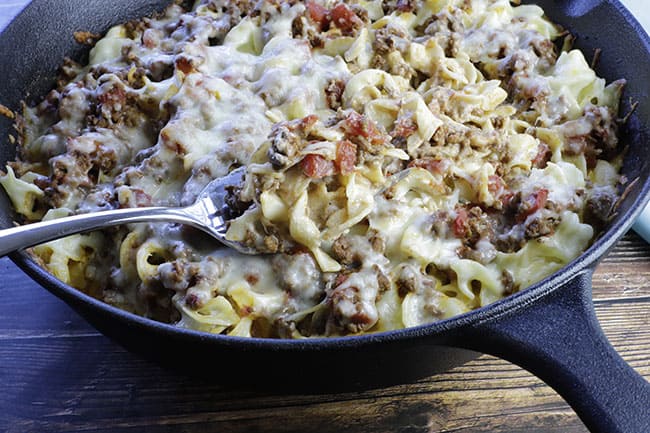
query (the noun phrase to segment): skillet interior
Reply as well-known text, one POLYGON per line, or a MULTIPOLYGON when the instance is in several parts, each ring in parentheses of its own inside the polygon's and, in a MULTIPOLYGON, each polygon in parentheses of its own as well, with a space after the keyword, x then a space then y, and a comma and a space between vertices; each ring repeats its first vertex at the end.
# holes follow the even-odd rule
MULTIPOLYGON (((535 286, 498 304, 458 318, 418 328, 376 335, 303 342, 228 338, 181 330, 133 316, 89 298, 62 284, 40 269, 22 252, 11 257, 31 276, 69 304, 100 330, 129 348, 167 365, 182 366, 190 359, 193 365, 213 366, 216 362, 226 368, 246 373, 247 380, 272 382, 274 378, 287 382, 330 385, 337 387, 401 382, 446 369, 471 357, 470 353, 441 346, 456 343, 449 331, 485 318, 495 309, 514 308, 528 297, 541 294, 580 268, 594 265, 597 260, 629 227, 633 218, 647 199, 649 164, 645 157, 650 150, 649 107, 642 103, 647 100, 650 77, 650 61, 647 36, 630 16, 622 12, 621 5, 600 1, 573 1, 544 0, 539 2, 551 19, 567 27, 578 37, 576 45, 590 58, 595 48, 603 49, 597 72, 609 81, 628 76, 629 83, 625 96, 624 112, 630 108, 629 97, 642 102, 622 135, 630 148, 623 170, 629 179, 640 179, 630 190, 608 232, 586 253, 564 270, 535 286), (342 359, 346 368, 337 368, 342 359)), ((54 73, 65 54, 80 60, 87 51, 73 42, 71 35, 74 30, 105 31, 110 25, 147 14, 169 2, 164 0, 113 0, 108 7, 103 0, 35 0, 0 36, 0 73, 4 80, 0 84, 0 102, 15 110, 26 94, 35 101, 52 87, 54 73)), ((0 226, 9 227, 14 218, 4 191, 0 196, 0 226)), ((5 144, 0 147, 0 166, 15 156, 13 146, 5 144)), ((11 130, 11 121, 0 118, 0 136, 5 137, 11 130)), ((242 375, 232 374, 232 380, 241 381, 242 375)))

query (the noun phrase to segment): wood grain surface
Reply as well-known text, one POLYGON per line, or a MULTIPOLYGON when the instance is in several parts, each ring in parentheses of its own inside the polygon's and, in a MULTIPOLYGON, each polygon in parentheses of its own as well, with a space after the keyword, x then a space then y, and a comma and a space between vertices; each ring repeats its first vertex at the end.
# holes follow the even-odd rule
MULTIPOLYGON (((585 433, 586 429, 571 409, 555 392, 534 376, 512 364, 489 356, 483 356, 453 370, 412 383, 369 391, 319 395, 285 395, 281 390, 270 392, 232 389, 171 373, 129 353, 92 329, 63 303, 34 283, 5 258, 0 261, 0 430, 11 433, 46 432, 320 432, 400 432, 585 433)), ((593 293, 598 315, 605 332, 624 358, 646 378, 650 378, 650 246, 631 233, 601 263, 594 277, 593 293)))
MULTIPOLYGON (((412 383, 369 391, 319 395, 286 395, 280 390, 273 393, 227 388, 171 373, 129 353, 97 332, 60 301, 33 282, 5 258, 0 261, 0 432, 17 433, 78 432, 225 432, 348 432, 567 433, 585 433, 586 429, 571 409, 555 392, 534 376, 512 364, 489 356, 483 356, 453 370, 412 383)), ((605 332, 623 357, 646 378, 650 379, 650 247, 631 233, 602 262, 594 276, 593 293, 598 315, 605 332)), ((28 0, 0 0, 0 28, 6 23, 28 0)), ((640 1, 627 0, 631 7, 640 1)))

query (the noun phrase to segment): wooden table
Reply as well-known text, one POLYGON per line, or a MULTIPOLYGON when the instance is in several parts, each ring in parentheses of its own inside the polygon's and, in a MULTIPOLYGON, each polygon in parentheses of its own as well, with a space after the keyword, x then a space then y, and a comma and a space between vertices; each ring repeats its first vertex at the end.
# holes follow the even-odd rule
MULTIPOLYGON (((12 433, 43 432, 280 432, 423 432, 562 433, 587 432, 577 416, 555 392, 531 374, 507 362, 485 355, 449 372, 412 383, 369 391, 319 395, 287 395, 249 390, 234 390, 173 374, 129 353, 94 330, 64 304, 28 278, 6 258, 0 261, 0 430, 12 433)), ((607 334, 624 358, 650 380, 650 247, 635 235, 627 235, 600 265, 594 279, 594 296, 598 315, 607 334)))
MULTIPOLYGON (((129 353, 97 332, 60 301, 33 282, 5 258, 0 261, 0 430, 11 433, 48 432, 303 432, 420 432, 565 433, 586 432, 585 428, 567 404, 551 389, 535 377, 516 366, 489 356, 484 356, 447 372, 412 383, 369 391, 319 395, 293 395, 226 388, 173 374, 129 353)), ((624 358, 650 380, 650 247, 631 233, 601 263, 594 278, 594 296, 597 312, 606 333, 624 358)), ((13 13, 27 0, 3 0, 0 4, 0 29, 13 13)))

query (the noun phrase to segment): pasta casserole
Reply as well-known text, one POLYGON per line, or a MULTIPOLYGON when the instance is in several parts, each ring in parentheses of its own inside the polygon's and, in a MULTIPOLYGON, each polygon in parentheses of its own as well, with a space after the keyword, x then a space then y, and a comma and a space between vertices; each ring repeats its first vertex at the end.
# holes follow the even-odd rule
POLYGON ((230 220, 227 237, 255 249, 259 255, 242 255, 221 246, 193 229, 170 223, 135 224, 62 238, 31 249, 37 261, 62 281, 111 304, 146 317, 205 332, 254 337, 299 338, 386 331, 442 320, 486 305, 525 288, 559 270, 586 249, 611 218, 622 186, 618 107, 624 80, 607 83, 597 76, 568 33, 545 18, 542 8, 501 0, 202 0, 172 3, 163 13, 115 26, 102 36, 79 31, 77 40, 93 45, 86 64, 65 60, 56 87, 38 105, 26 106, 16 120, 18 155, 0 179, 18 214, 27 222, 116 208, 190 205, 208 182, 244 165, 245 180, 229 192, 230 220))

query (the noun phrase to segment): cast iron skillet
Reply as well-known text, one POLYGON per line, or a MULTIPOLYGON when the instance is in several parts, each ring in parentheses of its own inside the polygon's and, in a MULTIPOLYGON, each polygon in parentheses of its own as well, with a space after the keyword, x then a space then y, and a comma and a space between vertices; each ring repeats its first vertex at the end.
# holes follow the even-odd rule
MULTIPOLYGON (((608 230, 590 249, 559 272, 528 289, 485 308, 449 320, 405 330, 355 337, 293 341, 234 338, 182 330, 135 316, 106 305, 63 284, 37 266, 24 252, 10 256, 25 272, 73 308, 100 331, 130 349, 164 365, 183 371, 198 373, 221 382, 308 390, 345 389, 400 383, 445 370, 476 356, 475 351, 496 355, 524 367, 553 387, 565 398, 593 433, 650 433, 650 384, 627 365, 609 344, 597 323, 591 299, 591 275, 599 260, 627 230, 643 208, 649 197, 650 109, 648 94, 650 79, 650 39, 618 1, 575 1, 543 0, 538 2, 552 19, 570 29, 577 38, 577 45, 589 56, 597 48, 603 49, 597 72, 609 81, 625 76, 629 82, 625 96, 641 103, 623 135, 630 148, 623 169, 628 179, 637 179, 608 230)), ((82 59, 85 49, 75 44, 71 36, 74 30, 105 31, 108 26, 161 9, 167 0, 34 0, 0 35, 0 102, 15 110, 26 95, 35 100, 52 86, 55 72, 65 54, 82 59)), ((1 119, 0 167, 16 153, 4 138, 10 131, 10 121, 1 119)), ((0 227, 10 227, 14 216, 5 193, 0 193, 0 227)), ((622 110, 630 109, 627 101, 622 110)))

